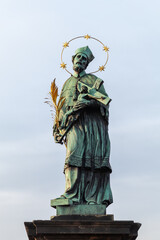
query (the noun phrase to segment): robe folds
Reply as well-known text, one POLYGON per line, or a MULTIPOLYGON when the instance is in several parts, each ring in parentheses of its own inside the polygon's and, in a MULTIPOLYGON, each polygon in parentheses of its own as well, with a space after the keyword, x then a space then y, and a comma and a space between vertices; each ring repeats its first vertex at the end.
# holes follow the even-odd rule
MULTIPOLYGON (((76 204, 104 204, 108 205, 113 202, 112 198, 112 194, 110 186, 110 178, 111 168, 109 160, 110 156, 110 142, 108 132, 108 120, 109 114, 108 107, 101 104, 95 100, 95 105, 94 103, 85 107, 73 114, 76 115, 76 121, 72 125, 66 136, 66 157, 64 166, 64 170, 66 179, 66 184, 65 193, 62 195, 66 198, 72 199, 76 204)), ((85 74, 78 78, 72 76, 65 82, 61 92, 60 98, 65 98, 65 102, 60 112, 59 119, 60 124, 65 113, 73 108, 77 101, 79 94, 80 94, 77 88, 78 81, 84 83, 90 87, 92 87, 96 81, 97 77, 91 74, 85 74)), ((103 83, 97 91, 107 96, 103 85, 103 83)))

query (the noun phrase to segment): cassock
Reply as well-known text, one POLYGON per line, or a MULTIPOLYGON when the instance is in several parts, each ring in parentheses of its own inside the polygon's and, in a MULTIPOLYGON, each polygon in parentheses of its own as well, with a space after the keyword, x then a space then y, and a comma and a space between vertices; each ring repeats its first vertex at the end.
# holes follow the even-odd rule
MULTIPOLYGON (((66 181, 65 191, 62 197, 71 199, 76 204, 104 204, 107 206, 113 202, 112 194, 110 186, 110 178, 111 168, 109 160, 110 156, 110 142, 108 132, 108 122, 109 112, 108 110, 109 106, 104 106, 95 100, 91 102, 93 103, 73 113, 71 118, 75 120, 66 135, 66 157, 64 166, 64 170, 66 181)), ((65 82, 62 89, 60 97, 65 98, 64 104, 60 112, 59 119, 60 124, 66 112, 73 109, 77 101, 80 94, 77 88, 79 82, 83 83, 91 88, 95 84, 97 77, 91 74, 86 74, 84 70, 77 76, 76 73, 65 82)), ((102 83, 98 91, 107 97, 107 94, 102 83)))

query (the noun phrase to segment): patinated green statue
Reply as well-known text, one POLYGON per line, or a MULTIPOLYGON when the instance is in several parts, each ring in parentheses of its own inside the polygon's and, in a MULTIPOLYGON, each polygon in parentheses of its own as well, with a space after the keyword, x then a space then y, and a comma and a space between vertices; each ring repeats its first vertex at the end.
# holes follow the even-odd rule
POLYGON ((53 131, 54 138, 56 143, 64 143, 66 146, 66 157, 64 166, 64 170, 66 182, 65 191, 60 197, 59 199, 69 199, 73 201, 73 204, 103 204, 107 206, 113 202, 111 189, 110 186, 110 179, 111 167, 109 162, 110 154, 110 142, 108 132, 109 104, 110 100, 104 88, 102 80, 91 74, 86 74, 85 70, 90 62, 95 58, 88 46, 76 50, 75 54, 72 58, 74 74, 64 83, 60 96, 60 98, 63 103, 58 116, 58 126, 57 122, 54 124, 53 131))

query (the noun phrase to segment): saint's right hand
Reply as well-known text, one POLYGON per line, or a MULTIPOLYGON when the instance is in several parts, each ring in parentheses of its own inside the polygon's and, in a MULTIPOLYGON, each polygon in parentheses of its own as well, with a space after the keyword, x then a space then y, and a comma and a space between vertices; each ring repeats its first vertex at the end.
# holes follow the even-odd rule
POLYGON ((61 124, 60 129, 62 129, 66 127, 66 125, 69 115, 68 113, 65 113, 62 120, 61 124))

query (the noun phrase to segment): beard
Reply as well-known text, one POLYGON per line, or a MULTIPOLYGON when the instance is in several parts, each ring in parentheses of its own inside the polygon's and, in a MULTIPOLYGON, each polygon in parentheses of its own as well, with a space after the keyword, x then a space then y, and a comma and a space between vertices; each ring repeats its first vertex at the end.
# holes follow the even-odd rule
POLYGON ((73 66, 73 69, 74 71, 79 73, 83 71, 84 69, 85 71, 85 67, 79 63, 75 63, 73 66))
POLYGON ((73 69, 74 71, 79 73, 83 71, 82 67, 78 66, 73 66, 73 69))

